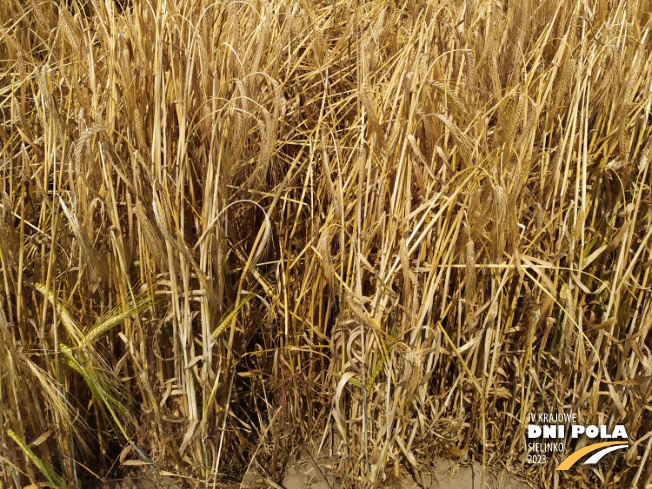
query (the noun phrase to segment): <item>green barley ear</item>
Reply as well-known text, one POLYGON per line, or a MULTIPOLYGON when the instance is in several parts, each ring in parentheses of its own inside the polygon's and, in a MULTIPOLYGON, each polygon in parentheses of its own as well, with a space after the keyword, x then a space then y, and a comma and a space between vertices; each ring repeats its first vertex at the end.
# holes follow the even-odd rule
POLYGON ((235 306, 232 311, 224 316, 218 325, 211 334, 211 340, 214 341, 219 335, 223 333, 237 316, 241 309, 245 305, 253 298, 253 294, 248 294, 243 296, 235 306))
POLYGON ((154 302, 146 296, 145 298, 140 298, 130 305, 126 306, 118 306, 107 312, 87 330, 81 342, 82 346, 91 343, 114 328, 118 326, 127 320, 152 307, 154 302))
POLYGON ((21 437, 12 430, 8 430, 7 434, 18 444, 21 449, 34 464, 53 487, 57 489, 69 489, 69 487, 57 473, 53 467, 34 453, 26 444, 21 441, 21 437))
POLYGON ((65 363, 82 377, 89 388, 94 399, 102 413, 107 419, 125 438, 129 439, 127 432, 127 426, 135 426, 135 421, 128 407, 129 402, 119 381, 113 372, 99 356, 91 358, 82 350, 75 351, 61 343, 59 347, 64 356, 65 363))
POLYGON ((83 336, 81 329, 77 322, 72 315, 59 299, 54 294, 51 288, 48 290, 44 284, 37 283, 33 287, 46 297, 55 309, 60 320, 63 325, 76 345, 81 343, 83 336))

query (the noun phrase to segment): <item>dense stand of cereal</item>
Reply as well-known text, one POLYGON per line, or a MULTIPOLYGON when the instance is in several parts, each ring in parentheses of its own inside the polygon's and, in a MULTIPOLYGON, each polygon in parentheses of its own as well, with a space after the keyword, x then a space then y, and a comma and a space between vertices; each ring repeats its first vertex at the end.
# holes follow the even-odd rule
POLYGON ((55 487, 79 487, 113 467, 145 466, 161 484, 205 488, 238 480, 253 467, 270 483, 280 481, 288 456, 306 443, 328 445, 344 487, 376 487, 400 473, 417 473, 439 456, 505 467, 545 487, 645 486, 652 481, 650 422, 652 358, 650 107, 652 85, 651 0, 270 1, 135 0, 0 1, 0 486, 18 488, 44 481, 55 487), (527 465, 526 434, 529 413, 573 412, 586 424, 626 424, 630 448, 605 463, 560 474, 553 464, 527 465))

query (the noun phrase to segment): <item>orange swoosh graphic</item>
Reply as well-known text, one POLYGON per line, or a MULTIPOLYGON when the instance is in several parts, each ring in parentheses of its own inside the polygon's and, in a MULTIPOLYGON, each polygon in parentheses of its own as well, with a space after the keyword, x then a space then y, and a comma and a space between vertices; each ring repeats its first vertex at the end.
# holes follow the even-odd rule
POLYGON ((590 445, 583 448, 575 452, 562 461, 556 470, 561 471, 570 469, 576 462, 584 456, 605 447, 620 444, 624 444, 624 441, 616 441, 614 442, 604 442, 590 445))

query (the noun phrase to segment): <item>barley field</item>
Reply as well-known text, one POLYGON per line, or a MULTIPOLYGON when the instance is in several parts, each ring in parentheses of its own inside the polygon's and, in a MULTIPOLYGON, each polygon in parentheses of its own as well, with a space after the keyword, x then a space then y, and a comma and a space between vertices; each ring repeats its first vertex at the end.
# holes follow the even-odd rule
MULTIPOLYGON (((652 131, 652 0, 316 0, 0 0, 0 488, 84 488, 121 474, 145 473, 157 487, 240 487, 245 473, 257 471, 259 487, 280 487, 289 462, 300 453, 327 453, 342 488, 388 488, 406 475, 416 480, 438 458, 505 469, 539 487, 651 487, 652 333, 652 173, 649 154, 652 131), (528 464, 527 429, 530 413, 574 412, 583 425, 625 425, 629 447, 595 465, 579 465, 565 472, 554 470, 565 454, 551 454, 548 464, 528 464)), ((566 435, 567 451, 590 442, 566 435)))

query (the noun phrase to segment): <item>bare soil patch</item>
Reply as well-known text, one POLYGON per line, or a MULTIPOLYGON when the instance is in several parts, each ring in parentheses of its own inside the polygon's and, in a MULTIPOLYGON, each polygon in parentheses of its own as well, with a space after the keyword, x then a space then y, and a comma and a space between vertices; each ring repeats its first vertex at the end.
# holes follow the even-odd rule
MULTIPOLYGON (((530 489, 534 486, 501 468, 488 467, 483 469, 481 463, 463 464, 450 460, 437 460, 429 467, 423 467, 420 471, 421 482, 417 481, 415 476, 405 474, 398 480, 385 480, 380 484, 380 488, 398 489, 530 489)), ((316 459, 316 463, 306 458, 301 458, 290 465, 282 482, 279 486, 285 489, 342 489, 348 486, 337 480, 333 473, 335 467, 325 458, 316 459)), ((252 470, 245 476, 242 488, 256 488, 265 486, 265 482, 256 471, 252 470)))

